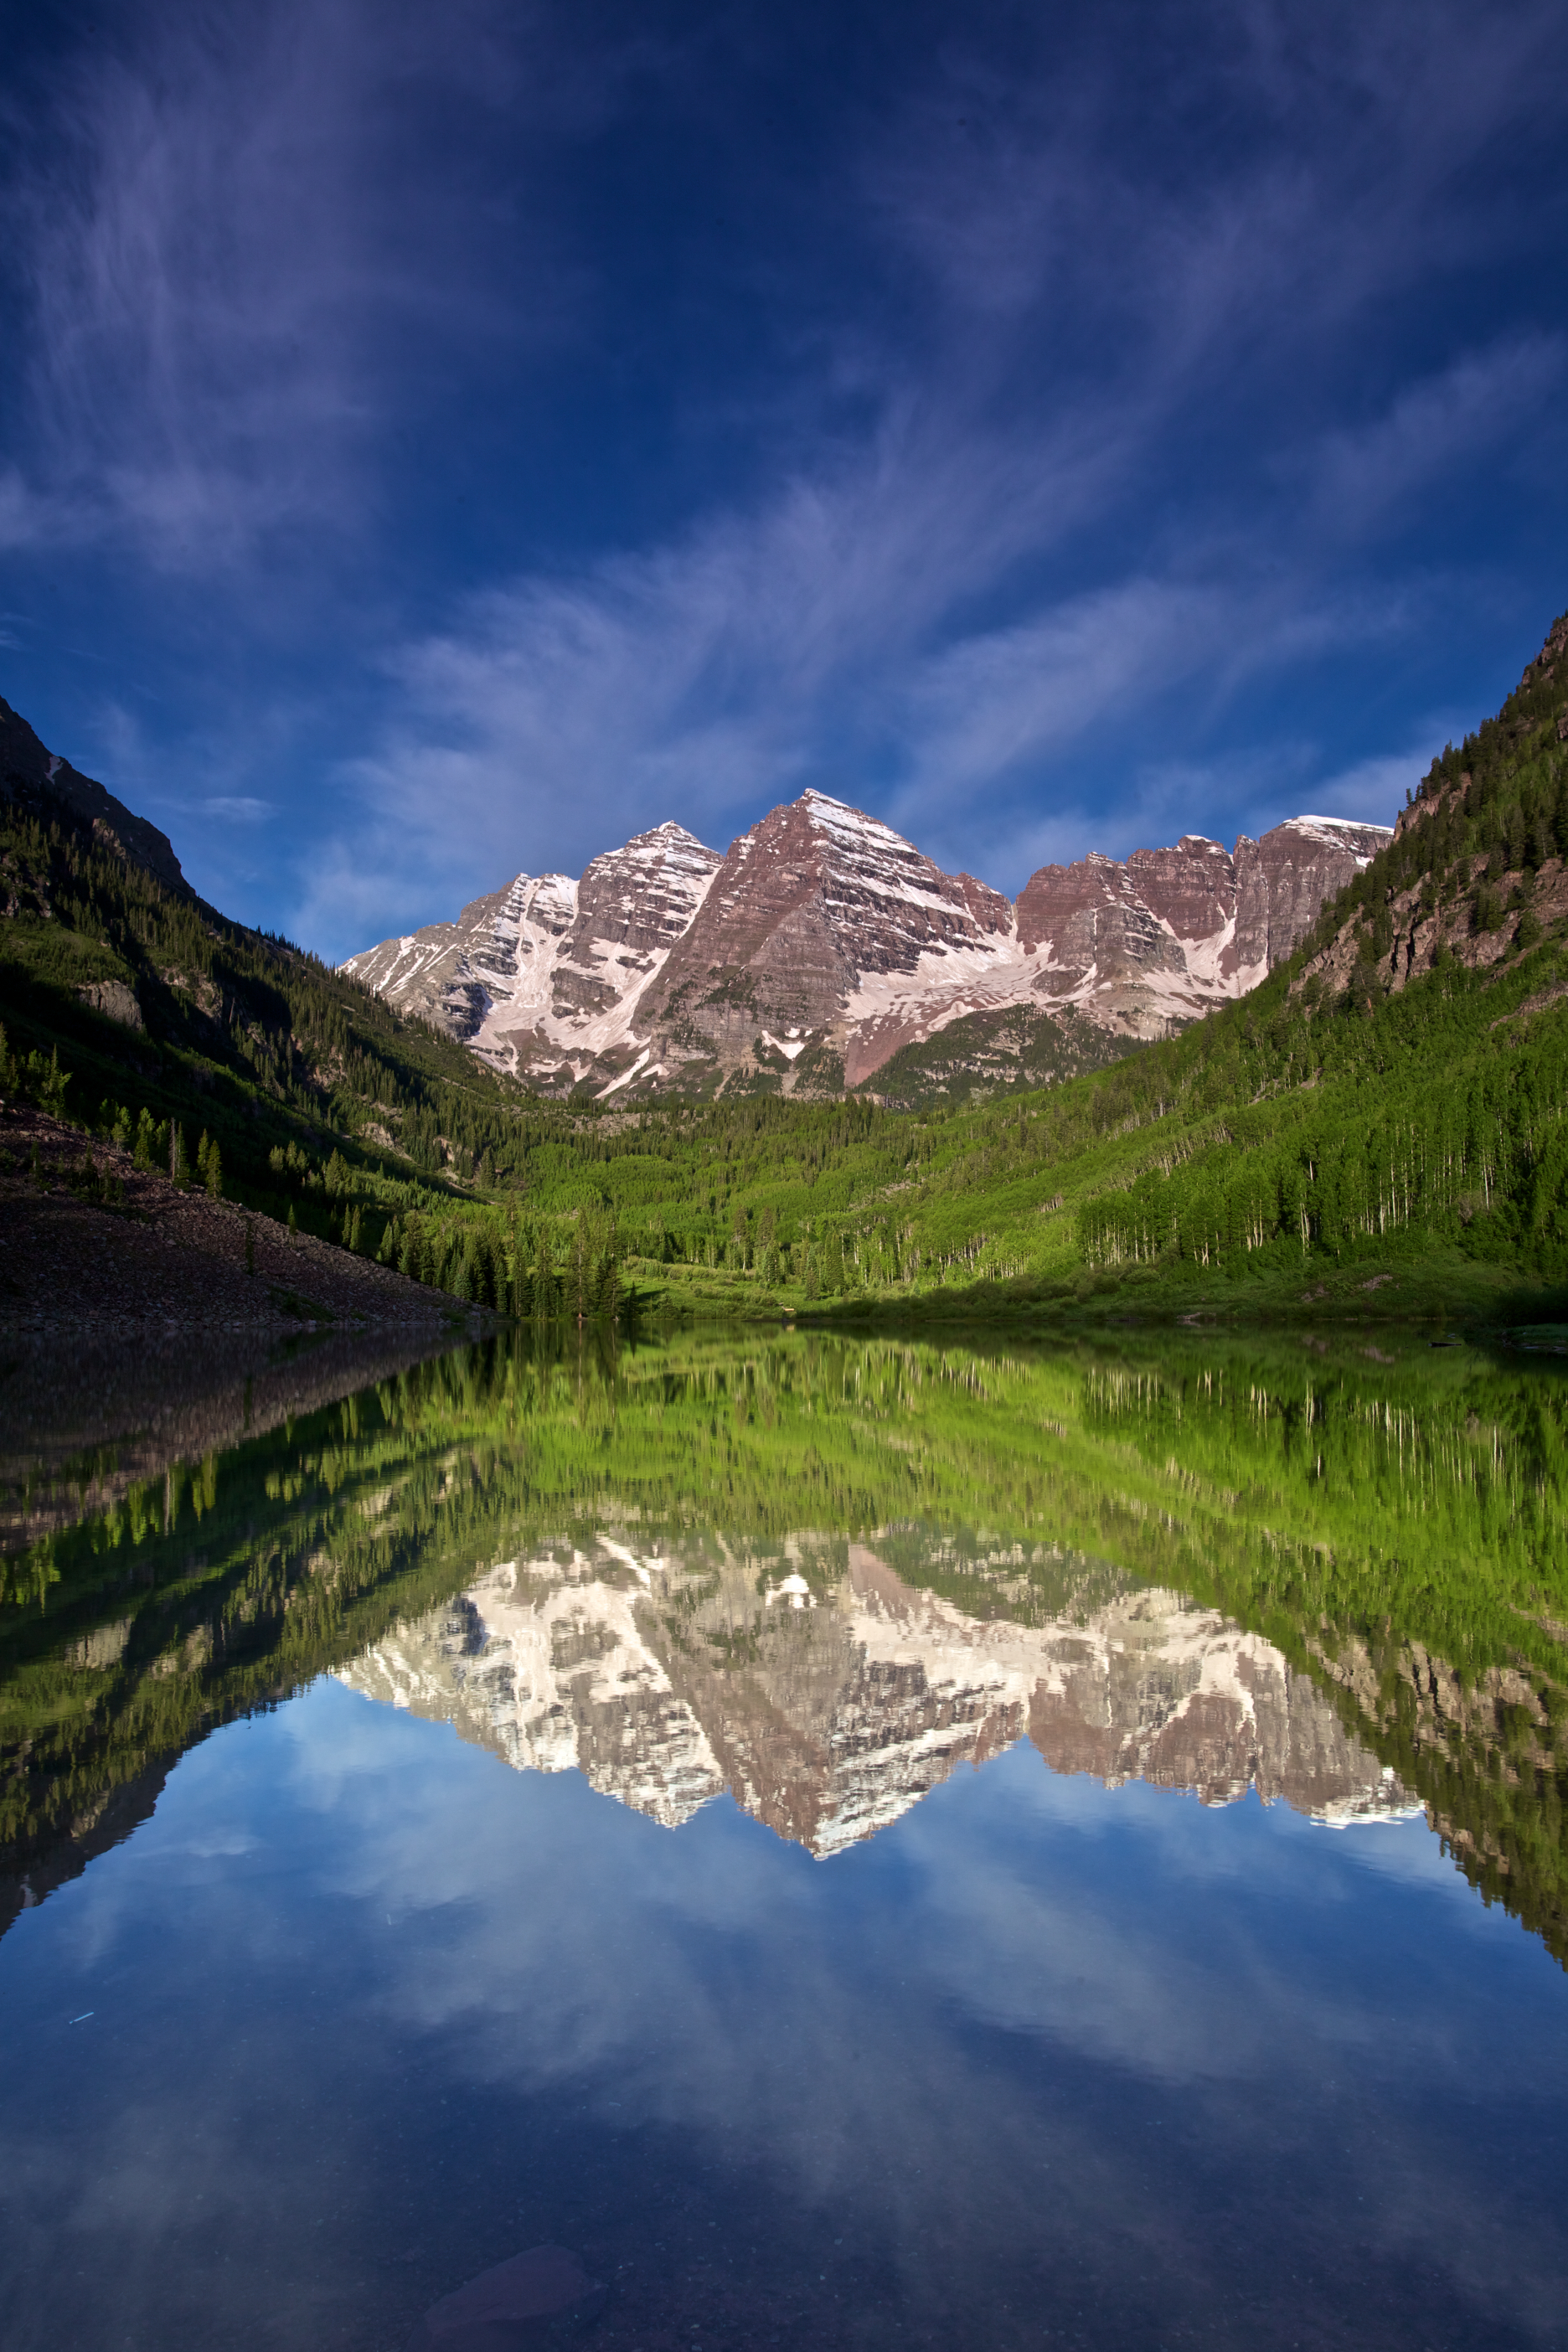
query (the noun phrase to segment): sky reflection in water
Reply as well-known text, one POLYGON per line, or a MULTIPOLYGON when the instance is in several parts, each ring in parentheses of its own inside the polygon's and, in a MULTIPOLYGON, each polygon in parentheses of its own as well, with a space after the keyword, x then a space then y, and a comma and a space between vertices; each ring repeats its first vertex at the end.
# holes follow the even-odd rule
MULTIPOLYGON (((401 2346, 421 2313, 489 2263, 548 2239, 579 2251, 613 2293, 590 2339, 646 2347, 710 2344, 1555 2344, 1565 2308, 1563 2120, 1568 2013, 1558 1961, 1501 1906, 1486 1907, 1401 1786, 1390 1796, 1375 1720, 1336 1712, 1318 1682, 1204 1597, 1184 1610, 1103 1557, 1054 1554, 1032 1586, 1012 1567, 984 1573, 986 1544, 828 1531, 795 1551, 695 1497, 684 1529, 643 1525, 666 1582, 650 1596, 626 1503, 603 1478, 594 1513, 539 1503, 549 1433, 539 1421, 532 1495, 556 1541, 509 1488, 515 1550, 471 1547, 457 1607, 422 1594, 277 1711, 229 1722, 187 1750, 150 1817, 16 1918, 0 1948, 7 2045, 0 2148, 7 2346, 401 2346), (868 1786, 909 1800, 821 1860, 721 1793, 689 1811, 678 1828, 604 1791, 670 1756, 689 1761, 682 1707, 741 1788, 759 1759, 829 1758, 814 1822, 833 1825, 868 1786), (1173 1724, 1200 1710, 1189 1751, 1202 1769, 1231 1771, 1242 1734, 1217 1701, 1252 1686, 1256 1775, 1303 1772, 1304 1810, 1135 1780, 1109 1786, 1046 1761, 1074 1702, 1078 1725, 1170 1764, 1173 1724), (532 1701, 516 1643, 503 1653, 496 1562, 513 1613, 554 1612, 549 1706, 577 1707, 578 1771, 508 1769, 532 1701), (558 1638, 563 1610, 622 1575, 638 1599, 644 1679, 618 1717, 605 1703, 605 1606, 577 1610, 579 1656, 558 1638), (730 1609, 747 1580, 776 1591, 796 1558, 816 1603, 717 1668, 702 1612, 730 1609), (969 1628, 968 1719, 936 1687, 969 1628), (1111 1642, 1158 1618, 1125 1688, 1111 1642)), ((1424 1399, 1429 1423, 1472 1413, 1476 1395, 1424 1399)), ((1131 1481, 1126 1428, 1103 1466, 1131 1481)), ((1004 1524, 988 1540, 996 1559, 1028 1541, 1004 1524)))

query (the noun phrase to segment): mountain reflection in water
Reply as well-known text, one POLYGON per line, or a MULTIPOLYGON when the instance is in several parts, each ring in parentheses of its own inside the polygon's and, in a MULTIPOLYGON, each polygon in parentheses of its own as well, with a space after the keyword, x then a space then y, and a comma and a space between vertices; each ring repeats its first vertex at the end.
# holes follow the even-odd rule
POLYGON ((1496 2352, 1564 2342, 1568 1904, 1568 1418, 1554 1367, 1381 1341, 1173 1339, 1045 1348, 777 1335, 552 1355, 506 1339, 348 1384, 322 1355, 230 1370, 219 1388, 110 1395, 68 1428, 0 1412, 0 2292, 7 2352, 395 2347, 506 2331, 565 2279, 598 2352, 905 2352, 906 2347, 1349 2345, 1496 2352))
MULTIPOLYGON (((449 1603, 395 1630, 338 1676, 359 1693, 446 1722, 520 1769, 581 1769, 594 1788, 672 1827, 724 1790, 778 1833, 826 1856, 894 1822, 961 1763, 977 1764, 1026 1737, 1056 1772, 1091 1774, 1112 1787, 1134 1778, 1228 1803, 1254 1789, 1326 1822, 1412 1811, 1409 1792, 1342 1724, 1330 1700, 1267 1641, 1169 1591, 1132 1587, 1096 1608, 1023 1622, 1001 1613, 980 1620, 895 1573, 872 1542, 792 1542, 763 1558, 716 1537, 668 1553, 639 1551, 632 1528, 558 1558, 548 1554, 497 1567, 449 1603)), ((1010 1593, 1027 1610, 1030 1569, 1103 1585, 1104 1569, 1015 1546, 967 1561, 1005 1610, 1010 1593)), ((925 1565, 952 1565, 933 1542, 925 1565)))
POLYGON ((1252 1788, 1329 1821, 1424 1805, 1462 1870, 1565 1955, 1568 1931, 1563 1804, 1568 1787, 1568 1392, 1552 1368, 1424 1345, 1163 1339, 1155 1348, 967 1346, 791 1336, 551 1356, 505 1339, 409 1367, 322 1408, 273 1411, 274 1426, 192 1462, 135 1442, 6 1465, 0 1605, 0 1923, 64 1881, 152 1809, 169 1766, 212 1727, 335 1671, 355 1688, 448 1720, 520 1766, 579 1765, 594 1784, 671 1823, 724 1787, 784 1836, 826 1854, 895 1818, 953 1767, 1027 1737, 1055 1769, 1191 1789, 1212 1802, 1252 1788))

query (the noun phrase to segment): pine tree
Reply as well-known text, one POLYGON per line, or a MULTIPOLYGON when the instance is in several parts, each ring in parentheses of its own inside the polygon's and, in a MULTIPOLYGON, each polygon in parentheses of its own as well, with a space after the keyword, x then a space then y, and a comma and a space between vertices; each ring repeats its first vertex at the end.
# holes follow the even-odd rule
POLYGON ((619 1302, 619 1274, 617 1240, 612 1226, 605 1237, 599 1257, 595 1275, 594 1304, 596 1318, 611 1323, 616 1319, 619 1302))

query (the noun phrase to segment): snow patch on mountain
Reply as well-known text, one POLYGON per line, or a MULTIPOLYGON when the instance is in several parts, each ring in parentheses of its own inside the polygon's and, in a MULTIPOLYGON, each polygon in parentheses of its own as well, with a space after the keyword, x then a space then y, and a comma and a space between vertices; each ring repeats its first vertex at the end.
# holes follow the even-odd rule
POLYGON ((1227 850, 1206 836, 1185 835, 1173 848, 1134 852, 1124 864, 1097 852, 1069 866, 1040 868, 1015 903, 966 875, 948 875, 883 822, 816 789, 763 819, 721 857, 671 820, 594 861, 580 880, 523 875, 458 918, 383 943, 344 966, 395 1002, 440 1023, 495 1066, 556 1090, 586 1082, 601 1098, 729 1079, 822 1084, 826 1055, 840 1055, 846 1086, 862 1085, 896 1052, 967 1016, 1027 1006, 1046 1014, 1070 1009, 1128 1041, 1163 1036, 1255 986, 1309 929, 1323 902, 1371 860, 1390 829, 1309 814, 1227 850))
POLYGON ((1361 846, 1358 836, 1381 835, 1376 846, 1393 838, 1394 828, 1370 824, 1360 822, 1308 814, 1283 821, 1279 832, 1300 832, 1338 847, 1347 849, 1353 857, 1358 868, 1363 868, 1371 863, 1376 848, 1361 846))
POLYGON ((1054 1770, 1194 1790, 1206 1804, 1230 1803, 1254 1790, 1322 1821, 1374 1820, 1406 1811, 1409 1796, 1344 1729, 1325 1697, 1262 1638, 1171 1592, 1133 1589, 1098 1611, 1028 1624, 971 1617, 941 1595, 905 1583, 870 1541, 850 1545, 844 1571, 822 1582, 823 1540, 801 1534, 766 1560, 710 1536, 691 1554, 650 1549, 631 1534, 498 1566, 442 1608, 391 1633, 339 1675, 351 1689, 453 1726, 521 1770, 581 1770, 595 1788, 673 1829, 726 1787, 746 1810, 826 1858, 895 1822, 963 1762, 978 1763, 1027 1736, 1054 1770), (752 1629, 746 1664, 703 1643, 743 1622, 752 1629), (678 1614, 689 1634, 677 1643, 668 1630, 678 1614))

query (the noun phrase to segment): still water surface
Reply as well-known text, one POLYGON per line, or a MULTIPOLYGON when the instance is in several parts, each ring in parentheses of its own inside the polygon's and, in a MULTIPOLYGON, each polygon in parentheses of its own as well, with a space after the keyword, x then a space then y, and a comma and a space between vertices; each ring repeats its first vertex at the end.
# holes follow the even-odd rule
POLYGON ((1419 1344, 1030 1350, 784 1339, 544 1360, 501 1342, 421 1366, 192 1461, 109 1446, 10 1487, 1 1640, 0 2303, 7 2347, 443 2346, 462 2352, 556 2340, 541 2322, 467 2328, 445 2296, 529 2247, 565 2247, 608 2292, 584 2307, 586 2346, 1545 2346, 1568 2342, 1568 1391, 1550 1370, 1419 1344))

